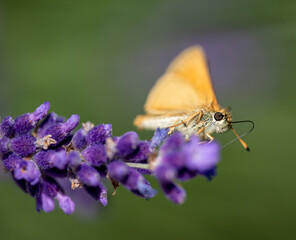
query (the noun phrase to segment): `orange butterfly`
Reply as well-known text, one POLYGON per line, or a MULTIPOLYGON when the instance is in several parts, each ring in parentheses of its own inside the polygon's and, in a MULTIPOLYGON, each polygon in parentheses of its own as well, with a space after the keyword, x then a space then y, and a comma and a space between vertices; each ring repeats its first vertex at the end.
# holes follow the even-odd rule
MULTIPOLYGON (((181 131, 187 140, 191 136, 197 134, 203 140, 213 140, 212 133, 222 133, 232 129, 231 115, 229 111, 223 108, 218 104, 212 85, 208 68, 205 54, 201 46, 193 46, 186 49, 178 56, 174 59, 167 69, 164 75, 159 79, 151 90, 149 94, 144 107, 147 114, 137 116, 134 123, 138 128, 154 130, 157 128, 169 128, 171 133, 174 131, 181 131)), ((250 150, 247 145, 237 134, 233 129, 235 134, 246 150, 250 150)))

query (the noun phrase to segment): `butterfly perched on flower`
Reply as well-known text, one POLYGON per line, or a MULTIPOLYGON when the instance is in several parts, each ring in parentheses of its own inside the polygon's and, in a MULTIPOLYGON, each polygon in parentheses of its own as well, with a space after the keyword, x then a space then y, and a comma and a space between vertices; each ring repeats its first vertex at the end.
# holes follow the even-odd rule
POLYGON ((212 133, 223 133, 232 129, 237 137, 245 148, 249 149, 247 145, 236 133, 232 127, 231 114, 227 108, 223 108, 219 105, 213 88, 207 63, 207 59, 202 46, 191 46, 179 54, 171 63, 164 74, 156 83, 149 93, 144 107, 146 114, 137 116, 133 123, 139 128, 154 130, 158 128, 169 128, 169 133, 176 131, 181 132, 187 140, 193 135, 197 135, 203 140, 213 140, 212 133))

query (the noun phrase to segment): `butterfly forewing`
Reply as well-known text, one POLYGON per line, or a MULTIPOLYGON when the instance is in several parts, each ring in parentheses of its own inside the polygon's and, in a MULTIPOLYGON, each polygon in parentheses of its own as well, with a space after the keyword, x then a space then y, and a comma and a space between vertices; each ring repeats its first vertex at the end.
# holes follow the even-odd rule
POLYGON ((159 115, 174 115, 187 113, 212 106, 218 106, 215 94, 213 89, 207 64, 207 60, 203 50, 200 46, 192 46, 183 51, 180 55, 176 57, 167 69, 164 75, 159 79, 150 92, 144 107, 147 114, 136 119, 135 124, 136 126, 146 128, 142 123, 145 119, 145 116, 149 117, 150 122, 152 116, 159 115))
POLYGON ((165 114, 176 113, 186 111, 191 111, 196 108, 199 101, 199 99, 195 92, 190 83, 173 73, 168 73, 160 78, 150 93, 147 99, 146 103, 144 107, 146 112, 149 114, 165 114))

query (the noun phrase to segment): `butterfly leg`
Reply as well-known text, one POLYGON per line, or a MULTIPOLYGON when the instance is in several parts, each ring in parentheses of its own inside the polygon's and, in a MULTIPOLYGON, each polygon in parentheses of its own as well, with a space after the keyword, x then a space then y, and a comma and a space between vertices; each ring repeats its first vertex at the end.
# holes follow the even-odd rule
POLYGON ((180 120, 180 123, 178 119, 171 127, 170 125, 170 128, 174 128, 182 124, 186 127, 187 127, 189 122, 197 116, 199 115, 198 119, 197 120, 197 124, 201 119, 203 114, 202 110, 200 111, 189 116, 189 117, 184 120, 180 120))
POLYGON ((196 135, 199 135, 204 131, 205 127, 201 127, 197 132, 196 135))
POLYGON ((214 136, 213 138, 210 134, 205 134, 207 135, 203 134, 202 136, 203 131, 204 133, 205 127, 200 128, 197 132, 196 135, 200 135, 199 136, 202 140, 206 140, 208 139, 210 140, 209 143, 213 141, 214 140, 214 136))
POLYGON ((214 140, 214 136, 213 138, 210 134, 208 134, 206 135, 209 140, 210 140, 209 143, 210 143, 214 140))
POLYGON ((168 127, 170 129, 168 133, 169 134, 170 134, 174 131, 175 127, 180 125, 181 123, 182 125, 182 122, 178 124, 176 124, 180 121, 178 119, 173 125, 168 127))
POLYGON ((181 120, 181 124, 182 122, 186 128, 187 127, 189 122, 193 120, 197 115, 198 117, 196 124, 197 123, 201 120, 201 119, 203 115, 203 111, 202 110, 198 112, 193 114, 184 120, 181 120))
POLYGON ((199 112, 199 116, 197 120, 196 124, 199 123, 203 115, 203 111, 202 110, 199 112))

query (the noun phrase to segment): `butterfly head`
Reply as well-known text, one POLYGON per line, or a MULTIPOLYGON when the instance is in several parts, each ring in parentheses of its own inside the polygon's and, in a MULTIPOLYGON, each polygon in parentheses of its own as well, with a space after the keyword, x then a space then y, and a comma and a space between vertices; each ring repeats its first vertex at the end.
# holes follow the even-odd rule
POLYGON ((214 131, 217 133, 223 133, 227 131, 232 128, 231 119, 231 115, 228 109, 219 109, 219 110, 212 112, 212 122, 214 127, 214 131))

